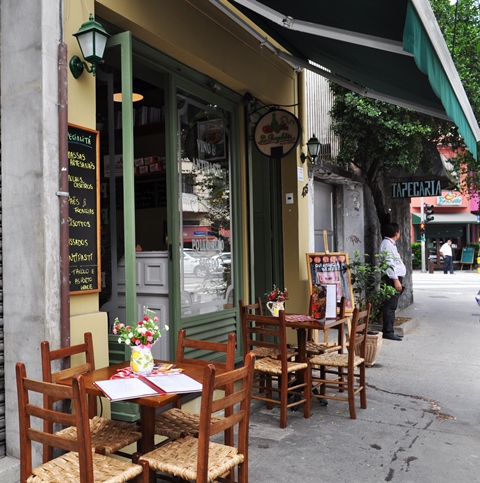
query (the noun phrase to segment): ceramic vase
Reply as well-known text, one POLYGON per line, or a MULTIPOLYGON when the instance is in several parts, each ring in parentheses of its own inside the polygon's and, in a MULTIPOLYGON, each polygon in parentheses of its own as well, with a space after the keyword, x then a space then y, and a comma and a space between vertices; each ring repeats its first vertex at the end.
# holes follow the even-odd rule
POLYGON ((154 364, 154 360, 152 355, 151 348, 136 346, 131 346, 130 366, 134 374, 142 375, 146 375, 151 373, 153 369, 154 364))
POLYGON ((266 308, 270 311, 273 316, 278 316, 280 310, 284 310, 284 301, 280 302, 281 301, 270 301, 266 303, 266 308))

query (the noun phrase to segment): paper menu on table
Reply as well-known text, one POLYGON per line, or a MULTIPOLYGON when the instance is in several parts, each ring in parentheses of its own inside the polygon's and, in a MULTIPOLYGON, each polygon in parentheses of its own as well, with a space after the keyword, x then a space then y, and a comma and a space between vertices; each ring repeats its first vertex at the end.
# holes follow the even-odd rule
POLYGON ((202 384, 198 382, 194 379, 184 374, 178 373, 174 373, 172 374, 164 375, 146 376, 145 378, 153 384, 157 386, 166 393, 185 393, 202 392, 202 384))
POLYGON ((336 295, 336 291, 337 289, 336 284, 325 284, 324 286, 326 290, 326 310, 325 317, 328 319, 336 318, 337 314, 336 295))
POLYGON ((110 401, 115 401, 131 399, 146 396, 156 396, 165 392, 157 388, 152 387, 144 382, 139 378, 132 377, 130 378, 124 378, 96 381, 93 384, 101 390, 110 401))

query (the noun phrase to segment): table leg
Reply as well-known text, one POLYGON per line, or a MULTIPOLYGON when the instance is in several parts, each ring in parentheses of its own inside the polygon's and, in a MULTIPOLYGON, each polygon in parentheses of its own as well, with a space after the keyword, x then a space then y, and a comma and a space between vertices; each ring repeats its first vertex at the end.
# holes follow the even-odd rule
POLYGON ((298 352, 298 356, 299 362, 306 362, 307 358, 306 349, 306 340, 307 330, 302 328, 298 328, 300 329, 297 329, 297 338, 298 352))
POLYGON ((154 407, 140 405, 140 422, 142 437, 139 443, 139 451, 143 454, 147 453, 153 450, 155 445, 154 437, 155 437, 154 431, 156 410, 154 407))

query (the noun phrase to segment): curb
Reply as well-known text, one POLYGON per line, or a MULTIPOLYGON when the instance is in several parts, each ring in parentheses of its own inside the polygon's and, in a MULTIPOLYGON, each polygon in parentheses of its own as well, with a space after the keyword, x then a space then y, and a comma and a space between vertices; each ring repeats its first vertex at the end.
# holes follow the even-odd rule
MULTIPOLYGON (((401 335, 406 335, 406 334, 411 332, 416 329, 419 325, 419 320, 413 318, 409 321, 405 322, 399 326, 395 326, 395 330, 396 334, 401 335)), ((369 330, 376 331, 382 331, 383 327, 382 325, 376 324, 372 324, 369 328, 369 330)))

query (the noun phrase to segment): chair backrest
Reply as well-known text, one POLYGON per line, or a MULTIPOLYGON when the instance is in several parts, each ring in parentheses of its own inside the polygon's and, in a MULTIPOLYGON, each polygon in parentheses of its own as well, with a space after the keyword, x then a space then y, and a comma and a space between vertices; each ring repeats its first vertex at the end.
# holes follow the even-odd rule
POLYGON ((252 314, 245 311, 242 314, 242 326, 244 345, 244 351, 247 353, 254 349, 261 347, 278 351, 278 359, 282 361, 282 371, 286 371, 288 357, 285 312, 280 309, 278 317, 252 314))
POLYGON ((222 342, 215 342, 211 341, 186 338, 186 331, 182 328, 178 334, 178 338, 176 356, 176 364, 187 363, 194 363, 197 365, 205 366, 209 364, 213 364, 217 367, 227 371, 233 370, 235 363, 236 337, 234 333, 228 334, 228 339, 226 343, 222 342), (225 353, 225 362, 217 361, 210 361, 202 359, 191 358, 185 357, 185 349, 194 349, 208 353, 225 353))
MULTIPOLYGON (((243 325, 244 314, 249 315, 263 315, 263 307, 262 302, 260 297, 257 297, 254 303, 246 304, 242 299, 239 303, 240 312, 242 323, 243 325)), ((248 346, 246 336, 245 330, 242 330, 242 340, 243 344, 244 356, 245 357, 247 353, 251 350, 248 346)), ((257 336, 259 340, 263 340, 261 336, 257 336)))
POLYGON ((238 481, 247 481, 248 469, 248 436, 254 365, 255 357, 250 353, 245 358, 243 367, 215 376, 215 367, 211 364, 205 366, 204 371, 200 418, 198 441, 197 468, 197 483, 203 483, 207 482, 209 446, 210 437, 229 428, 232 430, 238 423, 237 449, 240 454, 244 455, 244 462, 239 468, 238 481), (231 394, 213 400, 214 390, 225 386, 235 386, 236 390, 231 394), (212 414, 216 414, 220 411, 225 411, 225 418, 212 422, 212 414))
POLYGON ((371 305, 369 302, 365 310, 361 311, 357 308, 354 309, 352 316, 351 327, 349 335, 349 347, 352 349, 348 351, 349 357, 349 364, 354 362, 355 352, 359 350, 358 355, 365 359, 367 336, 371 305), (355 344, 352 344, 353 340, 355 344))
POLYGON ((25 364, 18 362, 16 368, 20 438, 20 481, 24 483, 32 474, 32 442, 38 442, 48 446, 62 449, 68 451, 74 451, 79 453, 80 483, 94 483, 93 473, 91 441, 85 387, 82 374, 73 376, 72 387, 46 382, 37 381, 27 378, 25 364), (75 415, 69 414, 38 406, 30 402, 29 392, 38 394, 55 400, 68 399, 73 401, 75 408, 75 415), (36 429, 38 425, 32 423, 33 418, 48 420, 61 425, 77 427, 77 439, 64 438, 47 431, 36 429))
MULTIPOLYGON (((84 342, 80 344, 54 350, 50 350, 50 345, 48 341, 42 341, 41 346, 42 374, 42 380, 45 382, 56 383, 58 380, 72 377, 77 374, 84 374, 95 369, 93 342, 92 334, 88 332, 84 334, 84 342), (83 355, 85 362, 75 366, 70 366, 56 372, 52 372, 52 363, 59 362, 63 363, 64 359, 69 358, 68 362, 71 362, 71 356, 79 356, 83 355)), ((89 418, 93 418, 97 414, 96 397, 92 396, 87 396, 88 402, 88 410, 89 418)), ((45 395, 44 400, 44 407, 47 409, 53 409, 54 403, 63 398, 55 398, 49 395, 45 395)), ((44 462, 52 459, 53 455, 52 447, 44 446, 44 462)), ((53 433, 53 421, 44 420, 44 431, 53 433)))

